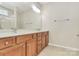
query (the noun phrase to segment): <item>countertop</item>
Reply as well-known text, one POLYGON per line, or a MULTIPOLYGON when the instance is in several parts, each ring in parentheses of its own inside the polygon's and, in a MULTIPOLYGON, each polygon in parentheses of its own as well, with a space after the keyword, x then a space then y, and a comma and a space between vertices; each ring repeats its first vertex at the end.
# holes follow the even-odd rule
POLYGON ((49 31, 47 30, 31 30, 19 29, 20 30, 16 30, 16 32, 14 32, 11 30, 0 30, 0 38, 8 37, 21 35, 28 34, 30 34, 35 33, 49 31))

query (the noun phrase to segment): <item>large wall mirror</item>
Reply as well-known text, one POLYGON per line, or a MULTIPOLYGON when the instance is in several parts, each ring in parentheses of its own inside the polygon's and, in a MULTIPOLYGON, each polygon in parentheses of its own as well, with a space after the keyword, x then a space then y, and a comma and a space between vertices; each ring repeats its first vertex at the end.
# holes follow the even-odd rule
POLYGON ((0 29, 12 29, 12 28, 16 29, 20 29, 33 30, 39 30, 43 27, 40 26, 42 26, 41 15, 41 10, 40 6, 42 6, 38 3, 26 2, 4 2, 0 3, 0 29))

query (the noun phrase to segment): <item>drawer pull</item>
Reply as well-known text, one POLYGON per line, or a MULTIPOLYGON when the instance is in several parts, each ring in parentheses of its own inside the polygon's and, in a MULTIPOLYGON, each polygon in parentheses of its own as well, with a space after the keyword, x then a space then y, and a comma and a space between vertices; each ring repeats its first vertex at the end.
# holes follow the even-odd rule
POLYGON ((10 43, 6 42, 5 41, 5 45, 8 45, 10 43))

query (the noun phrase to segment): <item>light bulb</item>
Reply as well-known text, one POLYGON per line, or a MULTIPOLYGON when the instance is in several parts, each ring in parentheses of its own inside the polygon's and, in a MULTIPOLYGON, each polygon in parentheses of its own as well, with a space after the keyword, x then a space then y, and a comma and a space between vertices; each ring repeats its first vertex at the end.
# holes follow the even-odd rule
POLYGON ((34 5, 32 5, 32 8, 35 12, 40 13, 40 9, 38 8, 34 5))

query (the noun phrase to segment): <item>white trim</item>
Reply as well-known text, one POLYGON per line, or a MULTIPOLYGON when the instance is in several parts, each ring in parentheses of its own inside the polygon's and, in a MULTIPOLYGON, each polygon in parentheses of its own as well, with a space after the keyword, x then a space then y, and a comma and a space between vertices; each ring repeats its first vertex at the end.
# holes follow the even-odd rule
POLYGON ((75 51, 79 51, 79 49, 77 48, 75 48, 64 46, 56 44, 49 43, 49 45, 58 47, 65 48, 65 49, 75 51))

